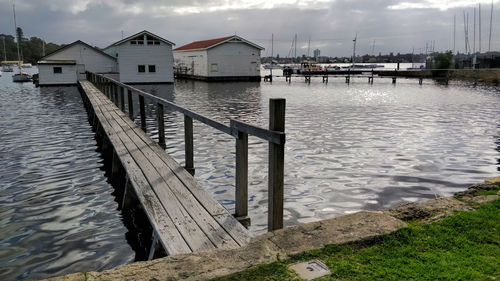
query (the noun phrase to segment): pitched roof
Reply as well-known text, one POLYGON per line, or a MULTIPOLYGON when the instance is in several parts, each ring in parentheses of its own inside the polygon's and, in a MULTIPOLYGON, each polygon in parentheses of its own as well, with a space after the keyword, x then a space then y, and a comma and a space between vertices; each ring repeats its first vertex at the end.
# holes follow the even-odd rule
POLYGON ((176 44, 172 42, 165 39, 146 30, 142 30, 144 31, 139 32, 121 40, 114 43, 113 43, 105 48, 103 49, 106 49, 113 46, 119 45, 136 37, 142 34, 146 34, 150 36, 154 37, 167 44, 174 45, 176 44))
POLYGON ((236 38, 243 42, 248 44, 254 47, 262 50, 263 48, 236 35, 235 35, 225 37, 206 40, 198 41, 193 42, 185 45, 178 48, 174 49, 174 51, 184 51, 191 50, 204 49, 208 49, 214 47, 223 43, 229 41, 234 38, 236 38))
POLYGON ((100 53, 101 54, 111 58, 114 60, 116 60, 116 58, 105 53, 99 49, 88 44, 80 40, 78 40, 74 42, 64 46, 50 53, 39 59, 39 61, 47 60, 46 59, 46 58, 73 46, 77 44, 81 44, 100 53))

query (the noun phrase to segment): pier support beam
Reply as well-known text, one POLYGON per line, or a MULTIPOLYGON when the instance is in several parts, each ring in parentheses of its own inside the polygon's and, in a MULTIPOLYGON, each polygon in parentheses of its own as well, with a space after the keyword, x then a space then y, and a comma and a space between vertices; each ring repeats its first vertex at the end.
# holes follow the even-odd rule
POLYGON ((194 153, 193 132, 193 120, 190 116, 184 115, 184 122, 185 144, 185 169, 192 175, 194 175, 195 171, 194 166, 194 153))
POLYGON ((164 150, 166 147, 165 137, 164 120, 164 108, 163 104, 159 103, 157 105, 157 118, 158 128, 159 144, 164 150))
MULTIPOLYGON (((284 193, 284 143, 282 144, 269 143, 269 163, 268 167, 269 171, 269 177, 268 198, 269 202, 268 219, 268 231, 272 231, 283 228, 283 215, 284 193)), ((285 109, 286 99, 270 99, 270 107, 269 130, 273 131, 284 132, 285 126, 285 109)))
POLYGON ((240 223, 246 227, 250 226, 250 220, 248 217, 248 134, 243 132, 239 132, 236 141, 236 158, 235 191, 235 217, 240 223))
POLYGON ((128 111, 129 117, 132 121, 134 120, 134 116, 133 101, 132 92, 129 88, 128 93, 128 111))
POLYGON ((140 111, 141 125, 141 129, 145 132, 147 132, 146 121, 145 107, 145 103, 144 96, 140 95, 139 96, 139 103, 140 111))

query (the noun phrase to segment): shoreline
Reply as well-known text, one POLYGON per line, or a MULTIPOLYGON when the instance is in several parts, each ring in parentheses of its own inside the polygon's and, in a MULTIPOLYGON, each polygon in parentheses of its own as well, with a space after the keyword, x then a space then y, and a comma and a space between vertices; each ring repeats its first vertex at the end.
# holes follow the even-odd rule
POLYGON ((416 221, 428 223, 440 220, 451 215, 456 211, 472 211, 480 204, 500 198, 500 177, 486 179, 483 183, 473 185, 463 192, 458 192, 452 197, 438 198, 416 203, 405 203, 386 210, 374 211, 364 211, 344 216, 290 227, 258 236, 253 238, 249 244, 239 249, 206 251, 193 254, 185 254, 166 257, 150 261, 143 261, 125 265, 101 272, 95 272, 75 273, 63 276, 46 279, 55 281, 98 280, 123 280, 127 279, 142 280, 205 280, 230 275, 263 264, 267 264, 281 260, 303 252, 320 249, 328 245, 337 245, 364 240, 391 233, 408 226, 409 222, 416 221))

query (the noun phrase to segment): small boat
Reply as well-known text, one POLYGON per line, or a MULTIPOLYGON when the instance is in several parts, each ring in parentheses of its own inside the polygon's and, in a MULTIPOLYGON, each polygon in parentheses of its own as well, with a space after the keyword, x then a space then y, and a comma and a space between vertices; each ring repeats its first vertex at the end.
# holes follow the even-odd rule
POLYGON ((22 72, 22 70, 20 67, 20 72, 13 75, 12 74, 13 82, 28 82, 32 80, 32 76, 25 72, 22 72))
POLYGON ((23 63, 22 66, 24 68, 31 68, 32 66, 32 64, 30 63, 23 63))
POLYGON ((274 63, 264 65, 263 68, 266 69, 282 69, 283 67, 279 65, 278 64, 273 62, 274 63))
POLYGON ((13 72, 13 70, 12 66, 8 64, 4 64, 2 67, 2 71, 5 72, 13 72))
POLYGON ((316 62, 312 61, 304 61, 299 65, 287 66, 287 71, 288 71, 292 74, 310 74, 321 73, 325 71, 325 69, 321 66, 316 64, 316 62))
MULTIPOLYGON (((18 64, 18 68, 19 72, 13 75, 12 76, 13 82, 27 82, 31 81, 31 75, 22 71, 22 69, 21 64, 18 64)), ((15 30, 17 30, 16 16, 15 11, 15 3, 13 4, 14 22, 15 30)), ((17 46, 18 61, 20 61, 20 49, 19 40, 16 40, 17 46)))

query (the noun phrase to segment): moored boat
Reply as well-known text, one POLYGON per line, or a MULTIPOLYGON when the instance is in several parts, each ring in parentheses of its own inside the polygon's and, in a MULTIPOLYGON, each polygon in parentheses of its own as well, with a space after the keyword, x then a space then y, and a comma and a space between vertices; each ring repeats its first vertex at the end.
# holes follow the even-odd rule
POLYGON ((31 81, 32 77, 28 73, 24 72, 23 73, 21 68, 20 67, 20 72, 13 75, 12 76, 13 82, 27 82, 31 81))
POLYGON ((5 72, 13 72, 13 70, 12 66, 8 64, 4 64, 2 67, 2 71, 5 72))

